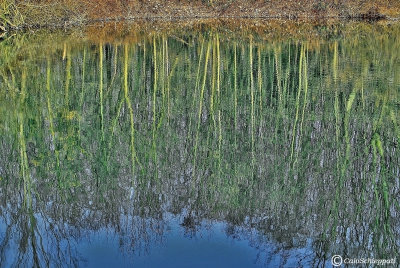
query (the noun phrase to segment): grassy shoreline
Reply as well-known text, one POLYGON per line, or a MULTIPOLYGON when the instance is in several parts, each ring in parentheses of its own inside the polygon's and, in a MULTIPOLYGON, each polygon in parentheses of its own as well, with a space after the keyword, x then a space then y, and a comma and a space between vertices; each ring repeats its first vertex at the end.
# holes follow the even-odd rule
POLYGON ((400 18, 400 1, 371 0, 367 1, 359 0, 301 0, 297 1, 267 0, 242 1, 236 0, 204 0, 200 1, 180 0, 167 1, 163 0, 146 1, 142 0, 96 0, 92 1, 86 0, 82 1, 64 0, 30 0, 26 1, 16 0, 0 0, 0 31, 39 28, 54 28, 86 25, 94 22, 131 20, 140 19, 194 19, 227 18, 284 19, 359 19, 363 20, 396 19, 400 18))

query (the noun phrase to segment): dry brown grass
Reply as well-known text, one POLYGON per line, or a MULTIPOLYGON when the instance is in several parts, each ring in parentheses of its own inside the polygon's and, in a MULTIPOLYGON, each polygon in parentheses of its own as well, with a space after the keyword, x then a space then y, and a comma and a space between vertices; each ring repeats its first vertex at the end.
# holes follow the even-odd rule
POLYGON ((0 0, 0 26, 15 27, 56 27, 74 25, 79 25, 95 21, 119 20, 143 18, 212 18, 235 17, 264 18, 358 18, 366 19, 384 17, 400 17, 400 1, 378 0, 251 0, 247 1, 239 0, 112 0, 84 0, 80 1, 72 0, 0 0))

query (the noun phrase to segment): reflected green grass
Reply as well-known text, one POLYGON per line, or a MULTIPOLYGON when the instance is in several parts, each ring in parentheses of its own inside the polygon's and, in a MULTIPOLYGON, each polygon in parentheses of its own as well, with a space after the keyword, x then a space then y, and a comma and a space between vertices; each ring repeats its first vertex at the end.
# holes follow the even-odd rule
MULTIPOLYGON (((1 43, 0 68, 0 133, 1 137, 0 170, 1 211, 6 219, 11 207, 19 213, 16 219, 23 234, 29 229, 29 238, 20 236, 20 248, 33 253, 15 262, 22 264, 52 263, 57 261, 48 256, 42 245, 39 258, 37 252, 42 234, 34 219, 40 214, 57 226, 54 236, 70 237, 62 230, 65 222, 79 229, 112 226, 119 231, 121 227, 121 213, 154 221, 156 227, 166 211, 202 219, 223 220, 235 226, 257 229, 265 239, 273 240, 283 248, 294 247, 294 237, 304 246, 307 238, 312 238, 315 264, 329 259, 332 254, 346 253, 350 256, 398 257, 399 241, 398 223, 399 201, 400 132, 398 118, 400 111, 399 81, 400 59, 400 30, 363 34, 344 39, 314 40, 263 40, 255 36, 236 39, 220 31, 204 31, 178 36, 152 33, 133 42, 108 43, 83 40, 58 42, 48 55, 38 55, 23 46, 30 40, 28 36, 14 37, 1 43), (88 217, 84 211, 94 212, 88 217)), ((0 250, 3 255, 11 238, 5 234, 0 250)), ((135 240, 143 242, 146 236, 137 230, 135 240)))

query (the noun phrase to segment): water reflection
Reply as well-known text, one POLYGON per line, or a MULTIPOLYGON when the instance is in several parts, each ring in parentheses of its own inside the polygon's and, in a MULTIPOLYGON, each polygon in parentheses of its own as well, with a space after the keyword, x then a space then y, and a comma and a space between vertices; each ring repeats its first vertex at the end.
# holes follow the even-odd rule
POLYGON ((0 227, 0 266, 75 266, 105 264, 95 260, 92 256, 114 256, 119 265, 150 265, 173 259, 175 265, 184 265, 186 256, 192 256, 191 264, 199 267, 206 264, 193 256, 202 256, 212 264, 231 266, 234 259, 237 265, 276 266, 296 267, 329 265, 331 256, 335 254, 356 258, 399 258, 399 144, 400 134, 398 118, 399 112, 400 30, 394 26, 390 33, 376 31, 344 39, 301 41, 260 40, 257 36, 233 38, 222 32, 209 30, 180 35, 150 34, 130 41, 114 42, 76 40, 57 43, 43 57, 34 45, 29 49, 29 37, 13 38, 1 43, 0 91, 0 147, 0 227), (221 249, 220 254, 210 254, 210 248, 221 249), (183 250, 179 256, 174 250, 183 250))

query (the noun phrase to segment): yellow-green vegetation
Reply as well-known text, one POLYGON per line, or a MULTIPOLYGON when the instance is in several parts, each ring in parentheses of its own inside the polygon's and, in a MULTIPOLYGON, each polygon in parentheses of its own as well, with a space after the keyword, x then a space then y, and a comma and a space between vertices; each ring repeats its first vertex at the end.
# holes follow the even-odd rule
POLYGON ((20 25, 24 24, 24 18, 22 14, 20 13, 18 8, 16 5, 14 0, 2 0, 0 3, 0 32, 5 31, 6 27, 17 27, 20 25))

